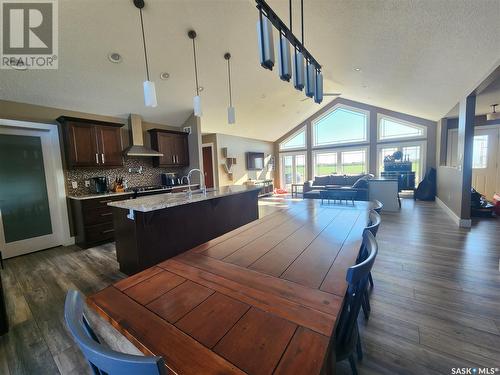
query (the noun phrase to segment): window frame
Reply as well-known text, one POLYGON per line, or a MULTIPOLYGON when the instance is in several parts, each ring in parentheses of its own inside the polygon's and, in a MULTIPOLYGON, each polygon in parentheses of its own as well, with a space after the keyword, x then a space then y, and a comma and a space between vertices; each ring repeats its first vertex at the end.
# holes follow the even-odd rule
POLYGON ((408 141, 395 142, 387 143, 381 143, 377 144, 377 163, 376 167, 377 175, 380 177, 383 160, 381 160, 380 155, 381 150, 385 148, 396 148, 401 152, 403 147, 421 146, 421 153, 420 157, 421 159, 421 163, 419 174, 420 179, 419 182, 423 180, 426 171, 427 153, 427 140, 410 140, 408 141))
POLYGON ((382 113, 377 113, 377 142, 381 142, 394 143, 398 141, 410 140, 419 139, 427 139, 427 128, 426 126, 414 123, 394 117, 386 115, 382 113), (381 125, 383 119, 387 119, 400 124, 403 125, 414 128, 420 129, 424 132, 420 135, 406 135, 387 138, 382 138, 381 125))
POLYGON ((370 111, 350 106, 340 103, 338 103, 331 108, 320 115, 313 120, 311 122, 312 149, 330 148, 354 145, 366 145, 370 143, 370 111), (360 140, 346 141, 325 143, 317 144, 317 136, 316 125, 322 120, 337 110, 338 109, 345 109, 350 111, 360 113, 366 116, 365 129, 365 136, 364 140, 360 140))
POLYGON ((280 142, 278 148, 280 153, 294 152, 295 151, 306 150, 308 145, 307 129, 307 125, 304 125, 304 126, 294 132, 286 138, 280 142), (302 132, 304 132, 305 143, 304 146, 289 148, 282 148, 282 145, 287 142, 294 138, 296 136, 302 132))
POLYGON ((336 153, 337 157, 337 171, 336 175, 343 175, 347 174, 343 171, 342 164, 342 152, 351 151, 359 151, 361 150, 365 152, 365 171, 361 173, 369 173, 370 165, 370 148, 368 144, 360 144, 362 145, 344 147, 344 146, 332 148, 333 147, 316 149, 312 151, 312 166, 313 178, 318 176, 316 169, 316 155, 324 153, 336 153))
POLYGON ((280 172, 279 179, 281 188, 286 186, 283 180, 284 163, 283 158, 285 156, 293 156, 292 166, 292 170, 294 175, 296 171, 296 166, 295 155, 303 155, 305 164, 304 173, 304 182, 308 181, 307 180, 308 172, 308 153, 306 149, 302 150, 294 151, 279 152, 279 162, 280 172))

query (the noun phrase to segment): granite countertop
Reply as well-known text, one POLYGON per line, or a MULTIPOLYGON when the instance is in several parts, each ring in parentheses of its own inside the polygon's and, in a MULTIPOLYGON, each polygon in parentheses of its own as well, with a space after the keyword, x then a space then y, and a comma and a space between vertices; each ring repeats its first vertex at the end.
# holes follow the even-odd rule
MULTIPOLYGON (((110 197, 125 195, 132 195, 135 193, 132 191, 126 191, 124 192, 112 192, 96 194, 90 194, 78 196, 68 196, 69 199, 80 200, 93 199, 97 198, 110 197)), ((161 189, 149 190, 145 192, 139 192, 139 194, 144 193, 158 192, 162 192, 169 193, 171 190, 181 188, 196 187, 200 184, 193 184, 189 185, 185 184, 186 185, 178 185, 161 189)), ((132 189, 134 188, 129 188, 132 189)))
POLYGON ((185 192, 180 193, 162 194, 140 197, 136 199, 119 201, 108 203, 109 206, 130 210, 144 212, 148 212, 198 202, 251 191, 260 190, 261 187, 240 185, 233 185, 231 186, 224 186, 214 190, 208 190, 206 196, 197 189, 190 198, 185 192))

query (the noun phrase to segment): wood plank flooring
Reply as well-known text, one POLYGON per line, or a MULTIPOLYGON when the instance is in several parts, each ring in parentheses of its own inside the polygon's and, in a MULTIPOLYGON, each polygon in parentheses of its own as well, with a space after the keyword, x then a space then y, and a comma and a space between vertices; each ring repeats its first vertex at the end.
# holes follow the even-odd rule
MULTIPOLYGON (((373 272, 375 287, 371 293, 372 315, 366 323, 361 315, 359 321, 365 357, 358 365, 359 374, 451 374, 451 367, 500 367, 500 274, 499 270, 500 242, 498 235, 500 220, 494 219, 477 221, 471 230, 459 229, 435 203, 404 200, 401 213, 383 213, 381 226, 377 239, 381 248, 373 272)), ((124 277, 119 271, 112 243, 82 251, 76 247, 57 248, 7 260, 2 274, 11 329, 8 334, 0 338, 0 374, 90 374, 86 363, 67 332, 63 320, 63 304, 66 290, 72 287, 90 295, 124 277)), ((242 251, 233 255, 225 254, 222 245, 217 248, 218 253, 232 262, 263 270, 270 274, 278 272, 269 267, 274 254, 281 254, 299 247, 325 229, 326 223, 318 222, 294 231, 297 243, 279 243, 258 260, 247 259, 243 241, 242 251)), ((260 214, 279 221, 278 208, 287 203, 273 198, 260 201, 260 214)), ((337 369, 339 374, 351 374, 347 362, 338 364, 337 369)), ((105 337, 107 342, 120 339, 111 328, 103 324, 110 334, 105 337)), ((295 229, 294 222, 282 226, 283 235, 295 229)), ((126 342, 112 342, 116 346, 131 351, 126 342)), ((176 280, 158 281, 164 288, 176 280)), ((262 231, 266 229, 255 227, 254 231, 262 231)), ((199 340, 213 340, 201 336, 199 340)), ((291 260, 297 255, 290 253, 291 260)))

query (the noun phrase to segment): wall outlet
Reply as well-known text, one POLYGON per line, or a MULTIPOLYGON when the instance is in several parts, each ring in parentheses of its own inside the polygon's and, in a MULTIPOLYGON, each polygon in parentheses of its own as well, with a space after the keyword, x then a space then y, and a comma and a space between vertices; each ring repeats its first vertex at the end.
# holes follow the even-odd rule
POLYGON ((85 180, 85 187, 90 187, 90 180, 85 180))
POLYGON ((77 189, 78 188, 78 184, 77 181, 72 181, 72 182, 71 184, 73 189, 77 189))

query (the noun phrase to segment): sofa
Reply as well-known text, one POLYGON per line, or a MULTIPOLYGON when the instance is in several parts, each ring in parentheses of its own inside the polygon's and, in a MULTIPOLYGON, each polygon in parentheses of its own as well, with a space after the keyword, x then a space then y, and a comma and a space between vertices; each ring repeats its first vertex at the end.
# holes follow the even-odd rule
POLYGON ((350 189, 356 191, 356 196, 355 200, 368 201, 368 180, 374 177, 372 174, 346 175, 335 175, 331 175, 321 176, 317 176, 312 180, 304 182, 303 193, 304 198, 313 199, 320 199, 320 191, 328 189, 350 189))

